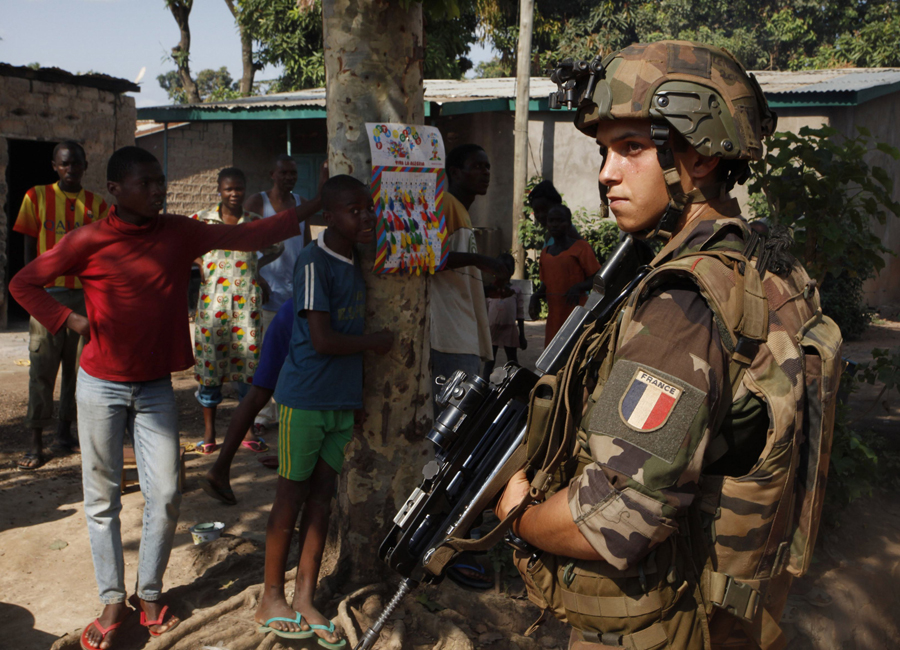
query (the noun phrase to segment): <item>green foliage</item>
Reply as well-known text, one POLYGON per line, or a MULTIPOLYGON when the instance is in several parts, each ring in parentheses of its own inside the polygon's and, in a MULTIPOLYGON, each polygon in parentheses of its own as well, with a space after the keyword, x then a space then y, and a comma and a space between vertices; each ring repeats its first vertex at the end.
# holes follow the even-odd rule
POLYGON ((254 63, 261 68, 267 65, 283 65, 284 72, 270 90, 277 92, 323 86, 325 82, 322 28, 322 11, 321 0, 313 0, 300 9, 295 0, 238 0, 238 22, 251 36, 258 45, 254 57, 254 63))
MULTIPOLYGON (((195 81, 202 101, 207 102, 232 100, 240 96, 239 83, 234 81, 225 66, 217 70, 207 69, 201 70, 198 74, 195 81)), ((157 77, 157 80, 174 104, 185 104, 188 100, 182 84, 181 78, 175 69, 157 77)))
POLYGON ((618 244, 620 232, 615 220, 610 218, 601 219, 597 213, 592 213, 583 208, 573 212, 573 223, 581 235, 592 247, 601 265, 607 260, 618 244))
POLYGON ((858 382, 873 385, 879 383, 883 385, 883 389, 876 399, 877 402, 885 392, 892 390, 900 390, 900 347, 891 351, 885 349, 876 348, 871 351, 873 361, 858 364, 856 376, 858 382))
MULTIPOLYGON (((239 12, 237 20, 251 35, 258 45, 254 63, 261 68, 267 65, 282 65, 285 73, 269 88, 273 92, 279 92, 325 86, 321 0, 310 0, 298 8, 296 0, 238 0, 239 12)), ((460 79, 472 66, 472 62, 465 56, 474 40, 477 21, 474 3, 459 4, 453 0, 425 0, 424 5, 426 40, 424 68, 426 78, 443 78, 460 79)), ((414 0, 401 0, 401 6, 408 7, 414 0)))
MULTIPOLYGON (((675 39, 707 42, 730 50, 750 69, 796 70, 816 67, 873 66, 900 66, 900 4, 895 0, 874 0, 846 3, 803 0, 535 0, 532 72, 538 74, 561 58, 570 57, 589 60, 598 54, 604 55, 631 43, 675 39)), ((500 54, 498 59, 506 77, 514 74, 518 33, 518 3, 514 0, 475 0, 484 41, 489 42, 500 54)))
POLYGON ((461 79, 465 73, 472 69, 473 63, 467 56, 474 38, 477 21, 474 5, 470 3, 461 9, 457 7, 455 16, 448 15, 433 3, 426 2, 424 7, 425 17, 425 41, 424 76, 429 79, 461 79))
MULTIPOLYGON (((886 444, 870 433, 863 434, 855 429, 847 406, 839 402, 837 407, 828 486, 826 494, 827 504, 839 507, 847 504, 862 496, 871 494, 875 485, 897 487, 900 482, 897 471, 900 466, 900 456, 893 445, 886 444)), ((882 389, 873 402, 877 405, 886 391, 900 391, 900 349, 889 350, 876 348, 871 351, 872 361, 858 364, 854 377, 844 376, 841 381, 850 382, 846 393, 856 392, 861 384, 882 385, 882 389)), ((833 508, 827 508, 826 515, 833 508)))
POLYGON ((490 60, 480 62, 475 66, 474 73, 475 78, 498 78, 506 76, 506 72, 499 58, 496 57, 490 60))
POLYGON ((854 501, 860 497, 870 495, 873 488, 873 483, 878 467, 878 456, 856 431, 851 428, 849 408, 844 404, 838 403, 835 415, 835 423, 826 496, 826 515, 854 501))
POLYGON ((752 164, 755 177, 749 188, 752 208, 758 218, 767 218, 770 224, 789 226, 793 231, 795 246, 793 252, 823 289, 823 310, 835 318, 848 338, 861 332, 868 318, 862 303, 862 282, 884 267, 883 255, 893 254, 872 230, 873 220, 885 225, 888 216, 900 216, 900 204, 892 199, 893 183, 886 169, 869 163, 866 158, 876 150, 895 161, 900 159, 900 150, 884 143, 876 142, 867 129, 859 127, 857 136, 849 139, 828 126, 816 129, 804 127, 797 133, 777 133, 767 141, 767 153, 763 160, 752 164))

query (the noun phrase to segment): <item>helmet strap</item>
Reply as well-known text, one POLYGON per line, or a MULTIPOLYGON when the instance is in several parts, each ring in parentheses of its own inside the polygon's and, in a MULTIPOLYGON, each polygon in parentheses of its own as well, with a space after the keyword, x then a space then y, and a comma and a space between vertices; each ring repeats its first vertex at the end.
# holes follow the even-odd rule
POLYGON ((650 136, 656 148, 658 160, 663 172, 669 198, 669 202, 650 239, 660 237, 666 241, 670 240, 679 221, 693 197, 684 192, 679 174, 676 168, 674 153, 669 143, 670 129, 666 123, 652 123, 650 129, 650 136))

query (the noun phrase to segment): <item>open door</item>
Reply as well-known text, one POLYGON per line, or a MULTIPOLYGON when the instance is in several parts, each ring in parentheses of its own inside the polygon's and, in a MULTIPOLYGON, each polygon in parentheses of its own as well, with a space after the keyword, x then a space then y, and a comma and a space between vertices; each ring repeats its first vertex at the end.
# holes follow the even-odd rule
MULTIPOLYGON (((27 191, 34 186, 49 184, 57 181, 59 176, 52 170, 51 162, 56 142, 7 139, 8 147, 8 163, 6 177, 8 190, 6 203, 3 207, 8 219, 7 256, 7 265, 5 271, 6 284, 24 265, 24 236, 12 230, 23 199, 27 191)), ((7 288, 6 321, 8 327, 27 322, 29 315, 8 293, 7 288)), ((0 324, 4 321, 3 314, 0 314, 0 324)))

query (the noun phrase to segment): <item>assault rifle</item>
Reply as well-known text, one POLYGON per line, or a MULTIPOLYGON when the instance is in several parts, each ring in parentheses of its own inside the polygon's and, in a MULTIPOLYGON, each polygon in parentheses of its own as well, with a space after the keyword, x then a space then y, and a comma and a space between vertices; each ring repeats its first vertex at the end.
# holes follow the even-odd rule
POLYGON ((372 647, 384 625, 406 594, 421 583, 436 584, 443 579, 444 572, 458 553, 456 544, 467 537, 474 523, 499 495, 512 475, 526 465, 524 449, 529 395, 541 375, 556 373, 564 366, 585 326, 596 321, 602 326, 615 314, 626 298, 650 269, 643 264, 648 259, 646 246, 627 235, 594 278, 592 290, 585 305, 576 307, 536 363, 536 373, 512 363, 506 363, 502 380, 497 385, 457 369, 449 378, 437 378, 442 387, 436 401, 442 409, 426 437, 435 444, 435 458, 424 466, 422 483, 411 494, 393 520, 393 526, 379 549, 379 557, 403 577, 397 591, 379 618, 366 632, 354 650, 365 650, 372 647))

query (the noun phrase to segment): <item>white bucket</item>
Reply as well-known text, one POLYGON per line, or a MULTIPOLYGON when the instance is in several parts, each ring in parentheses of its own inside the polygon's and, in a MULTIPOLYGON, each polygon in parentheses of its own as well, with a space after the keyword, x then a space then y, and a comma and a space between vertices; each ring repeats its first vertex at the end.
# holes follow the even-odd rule
POLYGON ((197 545, 214 540, 220 537, 221 533, 224 528, 224 523, 220 522, 198 523, 190 529, 194 544, 197 545))

